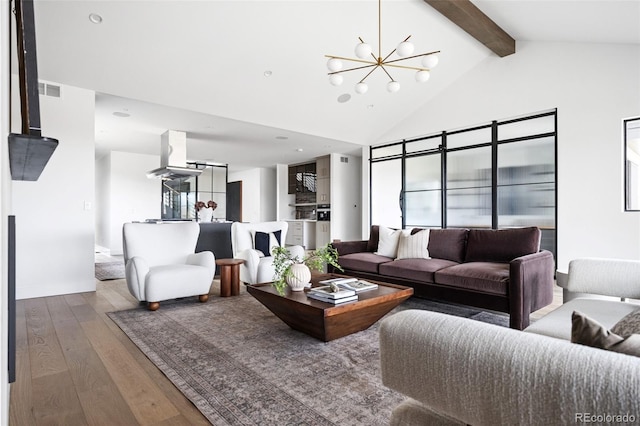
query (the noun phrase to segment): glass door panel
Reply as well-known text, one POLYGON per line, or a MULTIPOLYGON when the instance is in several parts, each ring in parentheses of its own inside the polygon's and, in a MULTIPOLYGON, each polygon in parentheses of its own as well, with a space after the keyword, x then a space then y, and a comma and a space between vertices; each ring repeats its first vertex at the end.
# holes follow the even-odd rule
POLYGON ((462 150, 447 153, 447 227, 480 228, 491 228, 492 222, 492 197, 491 146, 462 150))
POLYGON ((441 184, 441 154, 436 154, 407 158, 405 162, 406 181, 405 182, 405 201, 406 211, 405 220, 406 228, 419 227, 433 227, 437 228, 441 227, 442 219, 441 184))
POLYGON ((382 225, 399 229, 402 228, 402 212, 400 206, 400 197, 402 186, 402 159, 396 159, 394 160, 375 162, 371 164, 371 225, 382 225))

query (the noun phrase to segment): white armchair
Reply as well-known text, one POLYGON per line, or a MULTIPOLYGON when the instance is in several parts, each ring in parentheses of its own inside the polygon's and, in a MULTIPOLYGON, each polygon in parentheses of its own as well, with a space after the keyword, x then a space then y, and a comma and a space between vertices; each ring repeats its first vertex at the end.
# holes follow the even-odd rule
MULTIPOLYGON (((285 221, 276 221, 274 222, 246 223, 234 222, 231 227, 232 249, 234 258, 245 260, 244 264, 240 266, 240 280, 246 284, 253 284, 273 281, 275 272, 272 263, 272 258, 269 252, 271 247, 275 245, 284 246, 289 224, 285 221), (256 232, 264 233, 268 235, 268 244, 264 247, 256 247, 256 232), (276 239, 279 234, 279 241, 276 239)), ((305 252, 303 247, 299 246, 289 246, 288 249, 294 256, 303 257, 305 252)))
POLYGON ((606 328, 611 328, 626 315, 638 309, 639 304, 620 301, 627 298, 634 299, 640 299, 640 261, 634 260, 594 258, 581 258, 570 260, 568 274, 558 273, 557 284, 571 294, 579 296, 569 300, 565 299, 563 304, 525 329, 525 331, 549 336, 567 340, 571 339, 572 322, 571 318, 573 311, 578 311, 598 322, 606 328))
POLYGON ((125 223, 123 227, 123 247, 127 285, 131 294, 141 302, 148 302, 151 311, 158 309, 160 301, 198 295, 201 302, 206 302, 215 272, 215 256, 209 251, 194 253, 200 229, 196 222, 178 222, 176 223, 125 223))

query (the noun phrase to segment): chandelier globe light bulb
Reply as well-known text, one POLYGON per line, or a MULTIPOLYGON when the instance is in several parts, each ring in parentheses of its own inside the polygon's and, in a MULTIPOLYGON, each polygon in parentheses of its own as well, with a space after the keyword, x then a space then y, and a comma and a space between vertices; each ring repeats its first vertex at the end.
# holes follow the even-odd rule
POLYGON ((339 86, 343 83, 344 79, 342 75, 338 74, 331 74, 329 78, 330 83, 334 86, 339 86))
POLYGON ((408 41, 403 41, 398 45, 396 49, 396 53, 401 57, 405 57, 409 56, 413 53, 415 48, 413 44, 414 43, 412 43, 408 41))
POLYGON ((388 92, 393 93, 399 91, 400 87, 400 83, 392 80, 387 84, 387 88, 388 92))
POLYGON ((362 42, 363 43, 358 43, 355 48, 355 54, 358 58, 363 59, 370 59, 370 56, 372 52, 372 48, 369 44, 362 42))
POLYGON ((356 93, 361 94, 363 94, 367 92, 368 90, 368 86, 367 84, 363 82, 360 82, 356 84, 355 89, 356 93))
POLYGON ((431 55, 427 55, 422 58, 422 65, 426 68, 427 68, 431 69, 436 67, 439 61, 438 55, 434 54, 429 54, 431 55))
POLYGON ((343 65, 342 61, 336 58, 330 58, 327 63, 327 67, 329 71, 334 72, 342 70, 343 66, 343 65))
POLYGON ((423 71, 417 71, 415 75, 415 77, 416 81, 422 83, 427 81, 430 77, 430 72, 426 70, 421 70, 423 71))

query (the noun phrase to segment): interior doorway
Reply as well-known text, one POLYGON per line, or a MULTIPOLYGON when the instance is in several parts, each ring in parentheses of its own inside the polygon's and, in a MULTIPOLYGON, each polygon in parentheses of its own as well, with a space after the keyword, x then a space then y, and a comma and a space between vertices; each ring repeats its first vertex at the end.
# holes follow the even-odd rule
POLYGON ((234 182, 229 182, 227 185, 227 221, 233 221, 242 222, 242 181, 236 181, 234 182))

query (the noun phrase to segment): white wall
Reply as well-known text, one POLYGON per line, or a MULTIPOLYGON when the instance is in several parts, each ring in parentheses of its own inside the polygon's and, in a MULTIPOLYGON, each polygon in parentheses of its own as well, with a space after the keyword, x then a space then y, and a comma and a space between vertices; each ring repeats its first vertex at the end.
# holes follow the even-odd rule
POLYGON ((277 184, 276 179, 276 169, 266 168, 260 168, 260 182, 261 212, 260 216, 262 221, 272 221, 277 219, 277 192, 276 188, 277 184))
MULTIPOLYGON (((8 266, 7 233, 7 217, 10 213, 12 189, 8 159, 8 146, 5 142, 10 131, 9 107, 10 103, 10 80, 8 71, 10 59, 9 38, 9 31, 4 30, 0 32, 0 66, 3 71, 0 74, 0 137, 3 142, 0 149, 0 216, 1 220, 0 229, 0 329, 0 424, 7 425, 9 421, 9 401, 8 366, 8 302, 7 298, 8 288, 7 270, 8 266)), ((3 7, 0 7, 0 28, 8 29, 10 20, 9 7, 3 3, 3 7)))
POLYGON ((635 45, 620 45, 517 42, 517 54, 502 58, 489 58, 381 138, 381 143, 453 129, 558 107, 558 268, 566 268, 570 259, 587 256, 612 257, 635 259, 640 258, 640 215, 623 212, 622 118, 640 115, 640 49, 635 45))
POLYGON ((345 241, 361 240, 362 207, 360 203, 361 199, 361 158, 353 156, 333 153, 331 157, 330 197, 331 201, 331 239, 339 239, 345 241), (341 161, 341 157, 347 159, 347 162, 341 161))
POLYGON ((110 209, 110 193, 111 181, 110 177, 111 161, 111 155, 106 155, 96 160, 95 179, 95 245, 102 251, 109 253, 110 239, 110 230, 111 218, 109 213, 110 209))
POLYGON ((362 184, 361 197, 362 214, 361 229, 361 234, 358 240, 368 240, 370 232, 371 223, 370 222, 370 193, 369 189, 370 175, 370 165, 369 161, 370 153, 370 148, 363 146, 361 149, 361 180, 362 184))
MULTIPOLYGON (((63 85, 60 98, 40 96, 42 135, 59 139, 59 144, 37 182, 13 181, 12 207, 16 218, 16 253, 17 257, 16 274, 16 294, 18 299, 91 291, 95 291, 94 264, 94 142, 94 91, 63 85)), ((19 111, 17 76, 13 80, 13 109, 19 111)), ((13 116, 13 129, 20 130, 20 113, 13 116)))
POLYGON ((289 205, 295 203, 295 194, 288 194, 288 164, 277 164, 276 169, 276 201, 277 199, 276 216, 277 220, 288 220, 295 219, 295 207, 289 205))
POLYGON ((111 255, 122 255, 122 227, 124 223, 149 219, 159 219, 161 215, 161 181, 156 179, 148 179, 145 173, 158 167, 160 160, 158 155, 137 154, 114 151, 101 159, 97 163, 96 185, 97 191, 96 198, 100 200, 100 211, 96 214, 97 228, 97 244, 102 247, 107 248, 111 255))
POLYGON ((275 179, 276 171, 270 169, 257 168, 253 169, 233 172, 229 172, 228 182, 242 181, 242 222, 258 222, 275 220, 276 216, 276 184, 275 179))

